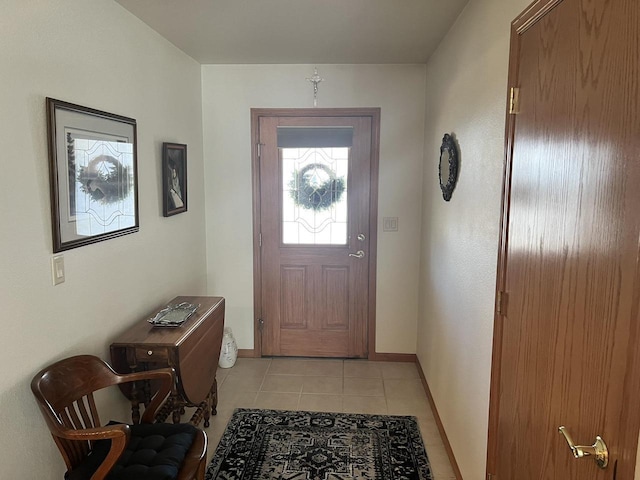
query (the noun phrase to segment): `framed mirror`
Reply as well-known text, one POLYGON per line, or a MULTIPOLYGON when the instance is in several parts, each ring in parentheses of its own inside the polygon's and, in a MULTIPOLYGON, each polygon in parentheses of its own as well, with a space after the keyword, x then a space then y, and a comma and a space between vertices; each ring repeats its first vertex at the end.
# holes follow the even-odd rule
POLYGON ((440 150, 439 169, 439 181, 444 200, 449 201, 451 197, 457 181, 459 161, 458 154, 455 142, 452 136, 445 133, 440 150))

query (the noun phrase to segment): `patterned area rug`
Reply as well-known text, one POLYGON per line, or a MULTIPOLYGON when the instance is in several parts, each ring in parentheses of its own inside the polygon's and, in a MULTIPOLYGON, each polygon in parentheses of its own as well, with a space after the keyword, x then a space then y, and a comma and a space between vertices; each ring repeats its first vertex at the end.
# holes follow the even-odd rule
POLYGON ((349 480, 362 479, 407 480, 432 480, 432 474, 415 417, 265 410, 237 409, 228 424, 206 474, 206 480, 223 479, 263 480, 270 479, 305 480, 349 480))

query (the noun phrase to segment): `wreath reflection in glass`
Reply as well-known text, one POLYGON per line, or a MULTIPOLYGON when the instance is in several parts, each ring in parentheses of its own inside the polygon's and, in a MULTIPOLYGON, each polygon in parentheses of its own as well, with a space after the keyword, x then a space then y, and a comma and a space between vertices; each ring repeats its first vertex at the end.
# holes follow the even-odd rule
POLYGON ((112 204, 117 203, 128 196, 133 184, 133 179, 128 167, 124 165, 117 159, 109 155, 101 155, 92 159, 87 166, 81 166, 77 178, 81 185, 81 190, 88 195, 95 201, 104 204, 112 204))
POLYGON ((295 172, 290 184, 290 194, 295 204, 303 208, 316 211, 321 211, 329 209, 332 205, 340 201, 345 189, 345 181, 343 177, 337 178, 333 171, 325 165, 318 163, 312 163, 295 172))

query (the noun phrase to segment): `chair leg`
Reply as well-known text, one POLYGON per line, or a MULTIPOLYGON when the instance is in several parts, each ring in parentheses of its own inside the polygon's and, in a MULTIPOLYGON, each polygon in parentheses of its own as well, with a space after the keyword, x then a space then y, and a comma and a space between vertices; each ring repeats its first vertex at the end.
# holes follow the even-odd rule
POLYGON ((204 480, 205 478, 206 468, 207 464, 206 459, 206 455, 201 461, 198 467, 196 474, 195 480, 204 480))

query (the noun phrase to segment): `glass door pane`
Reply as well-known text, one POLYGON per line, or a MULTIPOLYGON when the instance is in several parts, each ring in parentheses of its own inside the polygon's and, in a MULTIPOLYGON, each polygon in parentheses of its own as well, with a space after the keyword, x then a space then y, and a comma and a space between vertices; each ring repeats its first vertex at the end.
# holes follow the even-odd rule
POLYGON ((280 153, 282 177, 281 181, 282 197, 282 240, 284 244, 293 245, 347 245, 348 177, 350 147, 304 148, 286 148, 280 148, 280 153))

